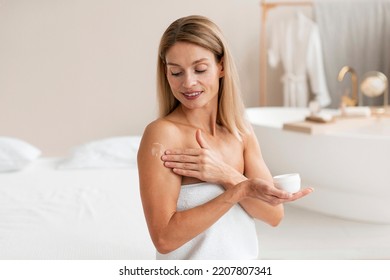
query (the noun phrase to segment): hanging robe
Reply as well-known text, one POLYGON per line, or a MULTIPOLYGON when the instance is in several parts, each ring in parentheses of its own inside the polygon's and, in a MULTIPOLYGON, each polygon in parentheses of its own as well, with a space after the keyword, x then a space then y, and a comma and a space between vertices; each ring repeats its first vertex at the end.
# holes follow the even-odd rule
POLYGON ((270 36, 270 42, 268 50, 268 60, 271 67, 276 67, 281 60, 284 70, 284 74, 281 79, 283 83, 283 102, 285 107, 307 107, 309 100, 309 86, 317 101, 321 107, 325 107, 329 105, 331 101, 327 86, 325 77, 320 37, 317 24, 303 14, 299 12, 289 17, 284 20, 278 21, 272 28, 270 36))

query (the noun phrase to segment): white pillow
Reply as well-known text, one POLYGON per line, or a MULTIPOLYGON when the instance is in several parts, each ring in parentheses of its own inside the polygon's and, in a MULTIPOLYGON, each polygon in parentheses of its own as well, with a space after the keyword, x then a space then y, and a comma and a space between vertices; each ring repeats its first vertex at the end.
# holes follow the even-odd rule
POLYGON ((30 144, 22 140, 16 138, 8 137, 0 137, 0 172, 18 171, 24 168, 29 164, 36 159, 41 155, 41 151, 37 148, 30 144))
POLYGON ((59 163, 58 169, 77 169, 100 168, 120 168, 137 167, 137 154, 141 138, 141 136, 124 136, 122 137, 116 137, 101 139, 83 144, 72 149, 70 156, 59 163))

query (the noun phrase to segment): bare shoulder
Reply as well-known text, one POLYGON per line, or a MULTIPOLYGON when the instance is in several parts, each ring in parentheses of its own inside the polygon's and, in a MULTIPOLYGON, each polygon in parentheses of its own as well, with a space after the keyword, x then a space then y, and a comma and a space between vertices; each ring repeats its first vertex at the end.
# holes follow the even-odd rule
POLYGON ((145 136, 152 136, 154 135, 159 136, 163 136, 168 135, 172 133, 177 132, 178 128, 176 124, 170 121, 163 118, 159 118, 146 126, 144 133, 145 136))
POLYGON ((247 126, 247 132, 243 135, 244 149, 245 171, 245 175, 249 178, 262 178, 272 182, 272 177, 270 172, 263 158, 258 138, 256 134, 252 125, 248 121, 247 126))
POLYGON ((144 131, 142 138, 141 145, 144 144, 149 145, 153 143, 158 143, 162 145, 167 146, 174 145, 178 135, 180 134, 180 130, 177 125, 172 122, 162 118, 161 118, 154 121, 147 125, 144 131))
MULTIPOLYGON (((180 139, 177 135, 179 128, 173 123, 163 119, 159 119, 149 124, 145 129, 142 137, 138 152, 137 159, 141 193, 144 201, 149 200, 158 201, 157 196, 160 200, 167 195, 177 196, 181 183, 181 178, 178 174, 173 173, 171 169, 165 167, 161 158, 167 149, 176 146, 180 139), (166 193, 161 193, 162 190, 166 193)), ((148 205, 153 202, 144 202, 148 205)))
POLYGON ((147 161, 149 164, 154 161, 153 158, 159 158, 163 154, 165 150, 175 146, 179 143, 180 139, 180 131, 178 127, 172 122, 162 118, 161 118, 154 121, 147 125, 145 129, 143 134, 138 152, 138 162, 140 167, 142 167, 142 162, 147 161))
POLYGON ((247 148, 253 145, 257 146, 258 144, 257 137, 250 122, 248 120, 246 123, 246 132, 245 132, 241 135, 243 140, 244 148, 247 148))

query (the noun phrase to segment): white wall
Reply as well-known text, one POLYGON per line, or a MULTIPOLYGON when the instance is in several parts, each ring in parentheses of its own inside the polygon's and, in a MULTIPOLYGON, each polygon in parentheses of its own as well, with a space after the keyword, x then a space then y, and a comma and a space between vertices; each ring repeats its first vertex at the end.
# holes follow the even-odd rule
POLYGON ((221 27, 230 43, 240 74, 245 102, 247 106, 255 106, 259 104, 259 66, 260 0, 138 0, 0 0, 0 135, 19 137, 41 148, 46 156, 62 155, 72 146, 94 139, 118 135, 141 134, 146 124, 155 118, 157 110, 155 94, 155 74, 157 49, 160 37, 167 26, 176 18, 192 14, 200 14, 210 17, 221 27))

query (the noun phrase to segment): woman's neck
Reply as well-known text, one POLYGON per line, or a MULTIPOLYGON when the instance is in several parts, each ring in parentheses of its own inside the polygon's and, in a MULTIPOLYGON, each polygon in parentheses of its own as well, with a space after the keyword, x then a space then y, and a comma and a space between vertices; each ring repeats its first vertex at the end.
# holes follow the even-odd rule
POLYGON ((217 130, 217 109, 204 107, 197 109, 190 109, 183 107, 181 104, 178 109, 179 109, 179 114, 182 115, 183 121, 196 128, 198 128, 207 133, 215 137, 217 130))

